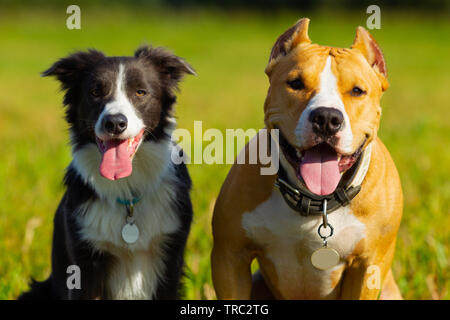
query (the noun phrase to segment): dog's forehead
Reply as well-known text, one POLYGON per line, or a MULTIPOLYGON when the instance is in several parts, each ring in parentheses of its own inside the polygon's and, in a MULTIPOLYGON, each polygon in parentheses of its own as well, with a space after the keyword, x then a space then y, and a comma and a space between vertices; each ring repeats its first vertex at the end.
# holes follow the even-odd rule
POLYGON ((300 45, 285 56, 282 57, 272 65, 269 76, 271 85, 278 87, 280 84, 283 88, 286 81, 293 80, 300 77, 303 81, 308 83, 308 87, 313 87, 317 86, 320 73, 324 69, 327 57, 329 56, 329 49, 316 45, 300 45))
POLYGON ((325 67, 328 57, 331 57, 331 71, 338 80, 353 79, 358 79, 365 78, 375 80, 376 76, 375 73, 361 53, 355 50, 347 48, 342 48, 326 46, 315 44, 305 44, 297 47, 279 62, 272 72, 270 77, 282 81, 301 75, 303 79, 307 81, 312 86, 318 86, 320 75, 325 67))
POLYGON ((105 58, 102 62, 97 65, 92 72, 95 78, 102 80, 111 80, 116 79, 119 75, 120 72, 121 74, 127 76, 123 79, 128 79, 136 81, 145 77, 150 74, 155 73, 151 65, 142 61, 138 58, 125 56, 123 57, 109 57, 105 58))
POLYGON ((116 57, 105 57, 104 59, 99 62, 94 66, 90 72, 91 76, 95 79, 102 80, 114 79, 112 78, 116 77, 119 71, 119 67, 120 63, 118 58, 116 57))
POLYGON ((379 82, 377 76, 373 68, 369 64, 362 54, 358 51, 351 49, 344 49, 334 48, 330 53, 333 59, 333 71, 339 79, 343 80, 347 79, 348 80, 354 79, 355 80, 363 80, 371 82, 374 87, 379 87, 375 84, 379 82))
POLYGON ((137 58, 128 59, 124 65, 124 78, 127 83, 131 85, 142 85, 146 84, 154 89, 159 88, 159 74, 155 67, 150 63, 141 59, 137 58))

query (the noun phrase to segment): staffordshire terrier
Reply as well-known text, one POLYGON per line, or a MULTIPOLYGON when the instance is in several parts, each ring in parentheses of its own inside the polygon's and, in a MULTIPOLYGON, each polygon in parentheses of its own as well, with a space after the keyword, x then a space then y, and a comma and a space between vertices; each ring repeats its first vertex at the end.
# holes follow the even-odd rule
MULTIPOLYGON (((369 33, 362 27, 357 27, 355 40, 351 48, 338 48, 313 44, 308 35, 309 19, 303 18, 281 35, 274 44, 266 70, 270 84, 264 107, 266 129, 279 129, 279 138, 275 139, 264 129, 253 140, 263 139, 277 144, 279 152, 280 167, 277 175, 260 175, 261 164, 234 164, 223 185, 214 209, 213 224, 214 247, 212 253, 212 276, 218 299, 264 299, 401 299, 401 295, 391 271, 397 234, 402 214, 403 198, 399 176, 390 154, 377 135, 381 113, 380 100, 383 93, 388 87, 386 64, 381 50, 369 33), (252 277, 251 264, 256 257, 260 269, 252 277)), ((242 152, 249 154, 251 141, 242 152)))

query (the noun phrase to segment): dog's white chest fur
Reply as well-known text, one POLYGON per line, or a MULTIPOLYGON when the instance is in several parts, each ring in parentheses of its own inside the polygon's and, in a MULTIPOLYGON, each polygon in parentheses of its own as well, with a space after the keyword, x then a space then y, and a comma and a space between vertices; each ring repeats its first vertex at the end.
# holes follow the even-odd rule
POLYGON ((115 203, 111 203, 99 200, 92 202, 84 214, 78 219, 82 227, 82 238, 90 242, 96 250, 108 252, 116 258, 107 276, 107 296, 111 299, 151 299, 155 291, 158 280, 164 272, 164 265, 163 260, 165 256, 163 250, 165 235, 176 231, 180 225, 178 218, 168 205, 155 198, 163 196, 159 194, 141 200, 135 207, 134 214, 136 224, 140 232, 137 242, 133 244, 128 244, 122 239, 121 231, 125 223, 126 213, 125 206, 115 203))
POLYGON ((111 182, 98 175, 99 153, 94 145, 89 145, 74 153, 74 166, 87 182, 91 184, 99 195, 99 199, 89 201, 80 207, 78 222, 81 227, 80 235, 82 239, 90 242, 95 250, 107 252, 115 257, 115 261, 106 276, 106 294, 109 299, 151 299, 164 272, 164 243, 167 235, 176 231, 180 226, 180 221, 172 206, 175 200, 175 193, 173 189, 175 178, 173 168, 169 159, 171 148, 170 144, 143 143, 133 162, 133 174, 127 178, 111 182), (140 233, 138 240, 133 244, 128 244, 122 239, 121 231, 126 222, 127 211, 125 206, 117 203, 116 198, 132 199, 131 189, 141 191, 141 200, 134 206, 134 218, 140 233))
MULTIPOLYGON (((82 237, 95 245, 95 248, 102 250, 110 250, 112 246, 118 249, 125 249, 132 252, 149 250, 151 243, 154 239, 166 234, 176 231, 180 225, 178 218, 170 206, 170 202, 166 203, 161 201, 160 197, 171 199, 169 194, 163 195, 164 191, 161 191, 157 194, 149 194, 135 205, 134 210, 135 223, 140 232, 137 242, 133 244, 127 244, 122 238, 121 231, 126 222, 127 211, 125 206, 114 201, 98 200, 88 203, 86 212, 79 217, 79 221, 82 226, 82 237)), ((170 193, 167 189, 165 192, 170 193)))
POLYGON ((332 298, 336 295, 338 287, 333 279, 340 276, 345 265, 345 259, 352 253, 359 241, 365 237, 365 225, 356 218, 348 207, 341 208, 328 215, 329 222, 334 228, 334 235, 328 239, 328 246, 337 250, 342 260, 337 266, 325 271, 318 270, 313 267, 310 260, 311 254, 323 245, 322 241, 317 232, 319 226, 322 222, 321 216, 314 216, 304 217, 288 207, 278 190, 273 190, 271 197, 252 211, 244 214, 242 220, 242 225, 250 239, 262 248, 264 257, 259 259, 261 268, 266 277, 271 277, 270 272, 264 272, 270 268, 264 265, 264 261, 269 262, 275 271, 274 279, 266 279, 276 285, 279 292, 285 299, 319 298, 332 298))

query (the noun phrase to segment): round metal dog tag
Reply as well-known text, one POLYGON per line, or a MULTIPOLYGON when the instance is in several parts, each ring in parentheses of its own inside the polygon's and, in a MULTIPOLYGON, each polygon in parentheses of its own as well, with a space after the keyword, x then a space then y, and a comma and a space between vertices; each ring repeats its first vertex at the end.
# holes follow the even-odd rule
POLYGON ((337 265, 339 263, 340 257, 338 252, 334 249, 326 247, 322 247, 313 252, 311 256, 311 262, 315 268, 322 270, 326 270, 337 265))
POLYGON ((136 224, 133 223, 133 224, 128 223, 124 225, 122 229, 122 237, 125 242, 129 244, 133 244, 134 243, 138 240, 139 236, 139 230, 136 225, 136 224))

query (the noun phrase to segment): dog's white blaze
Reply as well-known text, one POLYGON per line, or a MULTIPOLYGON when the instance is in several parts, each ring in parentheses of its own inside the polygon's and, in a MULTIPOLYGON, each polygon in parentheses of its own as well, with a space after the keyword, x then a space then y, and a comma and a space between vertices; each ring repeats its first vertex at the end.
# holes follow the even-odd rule
MULTIPOLYGON (((317 230, 322 221, 321 216, 312 216, 304 217, 287 206, 279 191, 274 189, 270 198, 262 203, 251 212, 244 213, 242 219, 242 225, 248 237, 264 250, 265 258, 271 262, 275 270, 279 288, 283 297, 288 299, 309 298, 331 298, 336 295, 339 288, 332 288, 332 273, 342 271, 345 264, 344 259, 348 257, 353 251, 358 242, 365 237, 365 225, 354 216, 348 207, 341 208, 328 215, 328 220, 334 228, 334 235, 328 239, 328 245, 339 252, 341 259, 340 264, 326 271, 322 271, 314 268, 310 261, 311 254, 323 245, 322 240, 318 235, 317 230)), ((264 264, 260 263, 260 266, 264 272, 264 264)))
POLYGON ((309 102, 306 108, 302 113, 297 125, 295 132, 297 142, 299 146, 310 146, 313 136, 312 126, 309 117, 310 113, 315 109, 319 107, 324 107, 335 108, 342 112, 344 118, 344 122, 341 130, 336 134, 340 138, 339 140, 338 149, 342 152, 351 152, 353 138, 350 121, 344 105, 340 97, 336 78, 331 69, 331 56, 328 56, 325 67, 324 68, 320 75, 320 84, 318 92, 309 102))
POLYGON ((109 137, 102 131, 102 124, 103 118, 107 115, 124 114, 128 121, 127 129, 117 138, 125 139, 133 138, 144 128, 144 124, 141 118, 136 113, 133 105, 128 98, 126 94, 126 81, 124 69, 124 65, 120 64, 116 84, 114 100, 106 104, 95 125, 95 132, 98 137, 102 139, 106 139, 109 137))
POLYGON ((175 232, 181 224, 171 205, 177 199, 173 187, 176 180, 174 168, 170 160, 170 155, 172 151, 172 142, 168 139, 160 143, 150 142, 143 142, 133 161, 133 171, 130 176, 116 181, 111 181, 100 176, 98 168, 101 160, 101 156, 96 145, 89 144, 73 152, 72 166, 76 169, 86 183, 90 184, 100 197, 96 200, 89 202, 80 207, 78 218, 81 228, 81 238, 90 242, 95 250, 110 252, 117 260, 107 277, 107 290, 109 298, 116 299, 151 299, 155 293, 158 281, 162 281, 161 276, 164 271, 164 262, 165 254, 163 250, 165 237, 169 233, 175 232), (121 236, 121 230, 125 222, 126 212, 125 207, 116 203, 117 196, 123 199, 132 199, 132 190, 141 192, 141 199, 134 209, 134 216, 141 235, 137 242, 131 245, 125 243, 121 236))

